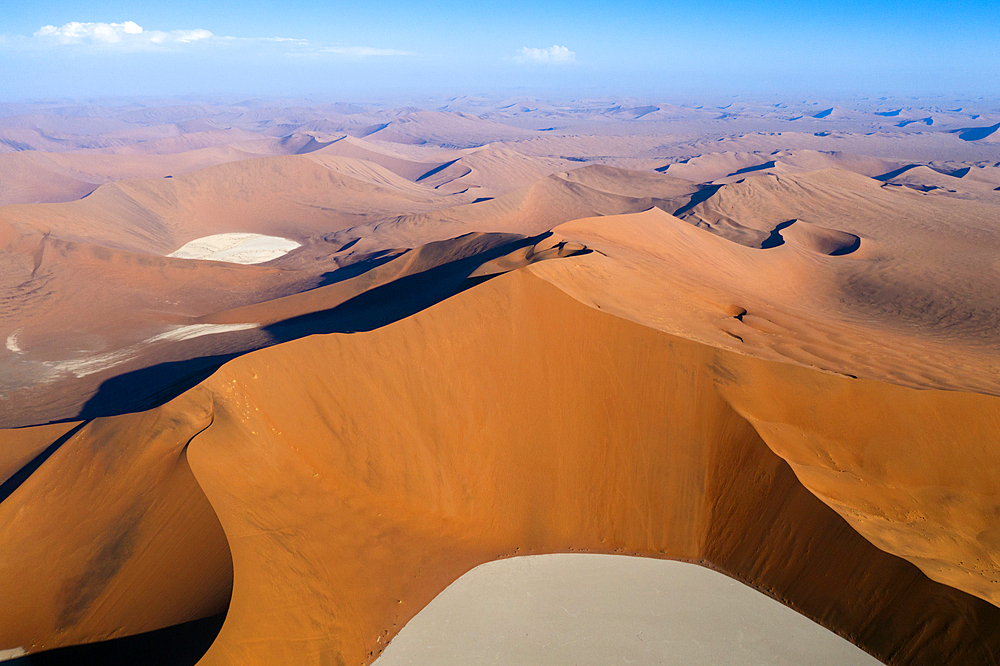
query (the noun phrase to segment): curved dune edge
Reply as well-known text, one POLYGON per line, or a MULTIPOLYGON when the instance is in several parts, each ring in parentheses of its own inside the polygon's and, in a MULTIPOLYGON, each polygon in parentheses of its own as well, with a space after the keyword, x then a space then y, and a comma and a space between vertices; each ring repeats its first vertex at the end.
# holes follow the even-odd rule
MULTIPOLYGON (((584 307, 520 270, 372 333, 308 338, 236 359, 204 383, 217 397, 214 423, 190 443, 190 463, 229 536, 235 565, 233 602, 219 638, 200 663, 370 663, 402 626, 452 581, 478 564, 513 555, 558 552, 619 553, 695 561, 748 583, 861 646, 888 664, 976 663, 1000 655, 1000 637, 991 629, 1000 619, 996 606, 928 579, 909 563, 875 548, 801 485, 795 475, 721 395, 737 373, 747 372, 746 384, 788 381, 821 399, 850 380, 707 348, 584 307), (440 337, 433 332, 453 330, 459 321, 468 335, 440 337)), ((870 395, 915 391, 865 382, 870 395)))
POLYGON ((848 642, 770 598, 723 575, 689 563, 610 555, 557 554, 514 558, 480 565, 450 585, 404 627, 374 664, 378 666, 433 664, 440 666, 475 664, 559 663, 583 666, 616 663, 657 664, 770 664, 774 666, 877 666, 882 663, 848 642))
POLYGON ((189 468, 185 448, 189 439, 212 422, 211 403, 205 391, 196 388, 174 399, 171 410, 156 410, 83 422, 57 441, 51 455, 0 504, 0 597, 18 602, 0 604, 0 648, 22 647, 29 653, 143 633, 220 613, 228 606, 232 585, 232 561, 222 526, 189 468))
MULTIPOLYGON (((952 415, 944 392, 920 392, 875 382, 854 381, 794 366, 772 363, 686 341, 586 307, 527 271, 513 271, 403 320, 366 333, 309 337, 237 358, 193 390, 150 412, 94 420, 50 459, 74 461, 78 471, 105 460, 102 479, 119 504, 158 483, 134 478, 135 465, 115 468, 120 445, 175 460, 187 442, 186 459, 222 527, 233 560, 232 599, 226 624, 201 664, 370 663, 396 632, 448 584, 478 564, 519 554, 563 552, 619 553, 694 561, 746 582, 842 635, 889 664, 981 663, 1000 655, 1000 608, 931 580, 906 561, 876 549, 800 483, 790 467, 769 448, 781 443, 800 478, 806 478, 803 441, 836 451, 839 440, 816 438, 815 407, 841 396, 828 420, 853 437, 852 429, 919 414, 932 435, 951 425, 958 434, 997 415, 997 399, 965 394, 975 405, 952 415), (900 409, 895 402, 908 394, 925 396, 927 410, 900 409), (783 419, 810 437, 774 438, 783 419)), ((204 557, 180 558, 218 540, 195 538, 196 545, 163 544, 128 553, 76 624, 65 626, 59 640, 97 640, 117 621, 109 613, 150 599, 126 572, 150 569, 147 558, 163 552, 187 568, 175 588, 202 598, 226 578, 192 571, 204 557)), ((67 597, 32 587, 42 575, 29 554, 0 580, 19 580, 18 598, 36 600, 42 611, 19 609, 20 627, 6 624, 0 647, 29 644, 21 636, 48 631, 44 613, 64 617, 67 597)), ((962 479, 950 490, 962 494, 969 469, 996 469, 983 459, 969 461, 960 442, 947 451, 962 479)), ((887 471, 871 445, 864 459, 838 462, 852 474, 887 471)), ((35 474, 15 493, 42 492, 46 482, 81 474, 55 465, 61 476, 35 474)), ((181 525, 157 516, 146 523, 169 541, 186 521, 184 512, 170 512, 181 525)), ((64 513, 37 516, 38 549, 44 548, 64 513)), ((71 516, 72 534, 115 534, 107 526, 71 516)), ((896 479, 902 487, 921 480, 910 468, 896 479)), ((0 507, 12 512, 28 495, 14 495, 0 507)), ((101 521, 122 515, 111 509, 94 513, 101 521)), ((20 544, 20 534, 7 531, 2 543, 20 544)), ((53 551, 50 562, 74 558, 53 551)))

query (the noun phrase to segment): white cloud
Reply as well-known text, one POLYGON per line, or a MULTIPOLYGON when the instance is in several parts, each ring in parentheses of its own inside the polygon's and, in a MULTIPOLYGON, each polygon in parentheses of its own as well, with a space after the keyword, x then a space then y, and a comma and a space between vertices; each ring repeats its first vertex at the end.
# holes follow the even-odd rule
POLYGON ((126 51, 162 50, 172 47, 176 49, 197 42, 211 44, 235 46, 239 45, 263 47, 269 45, 280 53, 291 56, 315 56, 330 54, 356 58, 376 56, 404 56, 417 55, 412 52, 393 49, 362 46, 326 45, 312 44, 306 39, 283 37, 237 37, 216 35, 206 29, 175 30, 171 31, 146 30, 131 20, 120 23, 86 22, 70 22, 58 27, 51 25, 43 26, 33 34, 33 39, 19 38, 11 46, 26 46, 37 49, 72 45, 126 51))
POLYGON ((36 39, 61 44, 83 44, 133 46, 176 43, 184 44, 213 38, 212 32, 203 29, 177 30, 167 32, 155 30, 147 31, 133 21, 126 21, 121 23, 83 22, 70 22, 59 27, 48 25, 42 27, 33 34, 36 39))
POLYGON ((516 60, 522 63, 565 64, 575 62, 576 54, 564 46, 553 45, 547 48, 541 48, 522 47, 518 52, 516 60))

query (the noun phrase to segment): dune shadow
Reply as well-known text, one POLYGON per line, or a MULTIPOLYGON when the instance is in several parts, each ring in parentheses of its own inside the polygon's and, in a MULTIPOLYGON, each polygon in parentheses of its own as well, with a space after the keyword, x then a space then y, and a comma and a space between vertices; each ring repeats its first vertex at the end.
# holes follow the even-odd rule
MULTIPOLYGON (((387 250, 376 253, 356 262, 322 274, 319 282, 314 289, 338 283, 359 276, 387 263, 400 256, 400 251, 387 250)), ((353 241, 350 245, 357 241, 353 241)))
POLYGON ((792 219, 778 224, 771 231, 768 237, 761 242, 760 249, 769 249, 781 246, 785 243, 785 241, 780 232, 784 229, 792 225, 796 220, 792 219))
POLYGON ((284 342, 315 334, 346 333, 371 331, 410 316, 489 279, 494 276, 469 277, 477 268, 490 261, 536 244, 551 234, 547 232, 538 236, 519 239, 504 243, 478 254, 441 265, 416 274, 406 276, 362 293, 330 309, 309 313, 277 322, 262 329, 274 338, 275 342, 284 342))
POLYGON ((873 177, 876 180, 885 182, 902 174, 916 167, 921 166, 920 164, 912 163, 896 169, 873 177))
POLYGON ((912 124, 919 123, 923 123, 928 126, 933 125, 933 117, 926 117, 928 118, 903 120, 895 125, 902 128, 912 124))
POLYGON ((985 127, 965 128, 957 130, 953 130, 952 133, 957 133, 960 139, 967 141, 975 141, 980 140, 989 136, 1000 130, 1000 122, 994 125, 985 127))
POLYGON ((57 439, 29 462, 0 484, 0 504, 4 501, 19 487, 49 458, 67 441, 86 425, 86 421, 79 424, 57 439))
POLYGON ((459 161, 459 159, 455 159, 444 163, 438 166, 431 169, 423 174, 417 178, 414 182, 419 182, 433 176, 447 168, 453 165, 459 161))
POLYGON ((732 176, 760 171, 776 167, 776 162, 772 160, 759 165, 742 168, 727 175, 732 176))
POLYGON ((253 349, 243 351, 160 363, 112 377, 102 383, 95 394, 87 401, 73 420, 86 420, 148 410, 161 406, 205 380, 226 362, 253 349))
MULTIPOLYGON (((149 410, 160 406, 201 383, 228 361, 255 350, 315 334, 348 333, 373 330, 412 315, 494 277, 498 274, 470 277, 473 272, 483 264, 535 245, 552 234, 547 232, 533 237, 524 237, 498 244, 477 254, 443 264, 419 273, 408 275, 364 292, 332 308, 297 316, 262 327, 252 343, 236 351, 160 363, 114 376, 104 381, 72 420, 84 420, 149 410)), ((323 284, 332 284, 368 271, 393 257, 378 256, 343 275, 339 275, 344 269, 328 273, 323 284)))
POLYGON ((843 256, 851 254, 860 249, 861 243, 861 238, 855 235, 851 234, 855 238, 851 243, 830 251, 828 256, 843 256))
POLYGON ((693 209, 697 205, 707 200, 719 191, 723 185, 710 185, 704 187, 693 194, 687 204, 676 210, 672 213, 675 217, 679 217, 693 209))
POLYGON ((209 617, 137 635, 57 649, 24 656, 5 662, 10 666, 83 666, 88 665, 111 666, 193 666, 202 658, 218 635, 226 616, 224 612, 209 617))

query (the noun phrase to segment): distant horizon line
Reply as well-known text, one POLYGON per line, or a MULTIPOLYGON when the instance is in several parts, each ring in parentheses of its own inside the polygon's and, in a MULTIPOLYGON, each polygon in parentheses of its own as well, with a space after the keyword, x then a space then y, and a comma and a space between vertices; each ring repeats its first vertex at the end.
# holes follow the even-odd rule
POLYGON ((642 93, 631 91, 615 91, 603 89, 564 91, 520 87, 516 88, 471 92, 383 93, 368 94, 351 92, 340 95, 335 93, 267 94, 249 91, 245 93, 233 92, 130 95, 87 95, 41 96, 0 98, 0 105, 57 105, 74 104, 90 106, 119 106, 131 104, 161 105, 166 103, 209 104, 236 106, 241 102, 305 102, 312 105, 345 104, 380 106, 455 102, 462 100, 473 101, 526 100, 556 104, 617 101, 684 106, 699 104, 712 104, 723 101, 768 102, 803 105, 820 105, 824 103, 954 101, 1000 104, 1000 94, 927 92, 923 93, 889 93, 769 92, 642 93))

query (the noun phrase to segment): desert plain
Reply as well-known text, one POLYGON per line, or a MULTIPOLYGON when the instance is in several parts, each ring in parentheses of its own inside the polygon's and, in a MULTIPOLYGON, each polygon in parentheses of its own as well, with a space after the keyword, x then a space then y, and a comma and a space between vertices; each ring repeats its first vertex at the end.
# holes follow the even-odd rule
POLYGON ((392 106, 284 100, 0 104, 0 512, 0 658, 16 663, 131 663, 102 650, 145 650, 143 663, 186 664, 557 663, 996 664, 1000 653, 1000 99, 744 99, 678 104, 603 98, 556 102, 483 96, 392 106))

